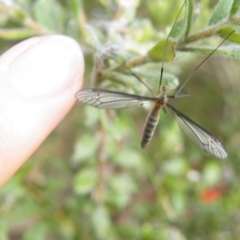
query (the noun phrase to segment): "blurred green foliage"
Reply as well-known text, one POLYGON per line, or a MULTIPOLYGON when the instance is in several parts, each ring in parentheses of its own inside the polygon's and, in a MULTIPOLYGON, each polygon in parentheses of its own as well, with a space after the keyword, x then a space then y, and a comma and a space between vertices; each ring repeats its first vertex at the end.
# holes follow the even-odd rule
MULTIPOLYGON (((171 32, 165 60, 171 61, 175 57, 175 62, 166 62, 164 79, 174 88, 185 80, 206 56, 195 53, 209 54, 232 29, 236 31, 195 74, 184 90, 191 94, 191 98, 180 99, 171 102, 180 110, 220 138, 228 151, 229 157, 221 161, 205 154, 184 136, 171 116, 161 112, 160 122, 152 141, 146 150, 140 149, 140 136, 147 112, 139 108, 114 111, 105 111, 77 104, 67 117, 12 179, 0 189, 0 239, 87 239, 173 239, 177 240, 190 239, 225 239, 239 239, 240 170, 239 166, 240 150, 240 117, 238 105, 240 101, 239 88, 239 24, 240 0, 199 1, 187 0, 185 6, 171 32)), ((0 52, 4 51, 19 41, 31 36, 51 34, 64 34, 72 37, 79 42, 85 55, 86 67, 85 84, 110 89, 145 94, 149 94, 148 90, 126 70, 126 66, 147 83, 151 89, 157 89, 162 59, 163 46, 184 1, 163 0, 159 1, 134 0, 124 1, 71 0, 67 1, 57 0, 16 0, 18 1, 0 1, 0 52)))

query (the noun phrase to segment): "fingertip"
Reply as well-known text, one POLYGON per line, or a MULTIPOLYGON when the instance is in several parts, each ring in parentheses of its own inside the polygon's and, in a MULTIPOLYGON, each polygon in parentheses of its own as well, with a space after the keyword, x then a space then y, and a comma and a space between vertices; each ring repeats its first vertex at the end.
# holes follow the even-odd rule
POLYGON ((1 127, 0 138, 0 185, 10 178, 14 173, 30 156, 38 147, 69 111, 75 102, 75 94, 82 84, 83 80, 84 66, 83 55, 77 42, 67 36, 56 36, 38 37, 29 39, 13 47, 0 57, 0 111, 1 109, 0 122, 1 127))
POLYGON ((82 84, 82 78, 84 71, 84 64, 82 52, 77 42, 71 38, 60 35, 55 36, 37 37, 29 39, 17 45, 3 55, 0 62, 0 66, 4 69, 6 74, 8 75, 12 85, 18 92, 28 98, 45 97, 60 93, 70 86, 76 83, 78 86, 82 84))

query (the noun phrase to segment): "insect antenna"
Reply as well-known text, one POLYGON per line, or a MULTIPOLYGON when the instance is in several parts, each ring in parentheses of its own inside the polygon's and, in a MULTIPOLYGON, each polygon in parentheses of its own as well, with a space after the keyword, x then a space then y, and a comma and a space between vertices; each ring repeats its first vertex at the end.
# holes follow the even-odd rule
MULTIPOLYGON (((100 58, 107 56, 107 57, 115 62, 120 66, 116 67, 115 68, 115 69, 119 69, 119 67, 123 67, 124 68, 133 76, 140 82, 151 92, 154 97, 156 97, 156 95, 152 89, 133 71, 127 66, 126 65, 125 61, 120 62, 113 57, 111 56, 114 54, 104 53, 100 51, 93 46, 92 47, 96 52, 100 53, 100 58)), ((187 0, 185 0, 182 6, 175 19, 171 29, 167 37, 165 46, 164 47, 163 58, 160 75, 159 82, 159 84, 157 94, 159 94, 161 90, 160 88, 161 88, 163 76, 164 68, 164 59, 166 58, 167 50, 169 39, 173 29, 176 24, 177 20, 178 20, 181 13, 183 9, 185 4, 186 4, 187 0)), ((105 51, 109 53, 109 49, 105 51)))
POLYGON ((159 83, 158 90, 158 94, 160 93, 161 89, 163 75, 164 69, 164 60, 166 56, 166 54, 169 38, 172 31, 182 11, 186 3, 186 0, 185 0, 176 18, 175 19, 171 29, 167 37, 165 47, 164 46, 163 58, 161 68, 159 83))
POLYGON ((139 81, 151 92, 154 97, 155 95, 155 94, 151 88, 139 77, 138 78, 137 74, 134 73, 131 69, 126 66, 124 66, 135 78, 139 81))
POLYGON ((186 80, 177 91, 175 94, 172 98, 182 97, 181 96, 183 95, 179 95, 179 94, 192 77, 200 66, 203 65, 204 62, 213 55, 224 42, 236 31, 234 30, 233 29, 221 43, 220 41, 220 43, 206 58, 192 71, 186 80))

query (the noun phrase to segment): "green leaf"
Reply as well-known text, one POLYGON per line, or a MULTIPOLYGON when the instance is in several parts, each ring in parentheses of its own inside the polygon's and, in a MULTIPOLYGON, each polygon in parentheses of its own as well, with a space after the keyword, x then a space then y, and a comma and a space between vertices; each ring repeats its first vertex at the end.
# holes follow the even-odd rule
POLYGON ((175 176, 178 175, 183 175, 187 170, 187 166, 188 168, 186 161, 182 159, 177 158, 169 161, 164 162, 162 166, 162 171, 166 174, 171 174, 175 176))
POLYGON ((35 32, 29 29, 25 28, 15 28, 17 29, 12 28, 10 29, 0 29, 0 38, 7 40, 21 40, 35 35, 35 32))
POLYGON ((221 176, 221 169, 220 165, 216 162, 208 162, 205 167, 202 176, 203 180, 207 185, 211 185, 210 186, 215 184, 220 180, 221 176))
POLYGON ((132 149, 125 149, 122 151, 118 153, 113 160, 115 163, 122 167, 132 169, 136 169, 137 171, 142 170, 143 170, 145 165, 144 164, 143 157, 142 157, 140 152, 137 152, 132 149))
POLYGON ((102 45, 98 35, 96 31, 91 25, 87 24, 86 24, 84 29, 85 31, 86 39, 86 43, 90 45, 93 49, 97 51, 97 50, 102 48, 102 45))
POLYGON ((232 7, 233 4, 233 0, 219 0, 218 4, 215 9, 209 21, 208 25, 214 25, 220 22, 229 17, 232 7))
MULTIPOLYGON (((193 20, 193 0, 185 0, 184 5, 186 6, 186 10, 184 16, 185 17, 181 20, 176 19, 176 21, 173 26, 171 30, 170 35, 173 38, 181 38, 183 35, 186 39, 191 29, 192 24, 193 20)), ((180 15, 180 12, 179 13, 180 15)))
POLYGON ((225 38, 234 30, 235 32, 230 35, 227 39, 229 41, 237 43, 240 43, 240 34, 237 29, 232 26, 225 26, 221 28, 217 31, 217 34, 223 38, 225 38))
POLYGON ((67 1, 67 3, 69 7, 75 18, 77 18, 81 16, 78 14, 83 14, 84 7, 83 2, 82 0, 69 0, 71 1, 67 1))
MULTIPOLYGON (((231 57, 234 58, 240 58, 240 46, 236 45, 231 45, 233 46, 228 46, 220 47, 216 50, 214 54, 225 56, 231 57)), ((185 49, 192 52, 202 53, 203 54, 207 54, 207 55, 211 53, 215 50, 215 47, 206 47, 203 46, 199 47, 189 47, 185 49)))
POLYGON ((110 191, 108 195, 108 201, 112 203, 112 204, 121 208, 122 208, 128 204, 131 199, 131 196, 136 192, 137 188, 137 186, 133 179, 133 177, 128 174, 114 174, 109 180, 109 187, 110 191))
POLYGON ((49 228, 48 222, 41 221, 43 222, 38 222, 32 226, 33 227, 27 229, 27 230, 24 234, 24 240, 37 240, 46 239, 49 228))
POLYGON ((136 22, 134 22, 132 28, 134 28, 134 31, 131 31, 129 34, 129 36, 132 36, 135 41, 140 44, 141 43, 146 43, 150 41, 155 38, 156 34, 156 30, 153 26, 151 21, 148 20, 150 19, 141 19, 140 21, 136 22))
POLYGON ((98 236, 98 239, 113 239, 112 232, 112 225, 110 215, 108 210, 105 206, 99 205, 101 206, 97 206, 97 208, 92 213, 92 222, 93 228, 95 232, 96 236, 98 236))
POLYGON ((186 25, 184 20, 183 19, 181 20, 176 22, 174 26, 173 26, 169 36, 172 38, 176 39, 180 39, 184 34, 186 28, 185 27, 186 25))
POLYGON ((234 0, 234 2, 233 2, 230 14, 232 16, 237 13, 239 12, 240 8, 240 0, 234 0))
POLYGON ((94 169, 83 169, 75 176, 74 181, 74 189, 77 193, 82 194, 86 194, 92 192, 97 183, 98 177, 97 171, 94 169))
MULTIPOLYGON (((4 216, 2 215, 3 216, 0 220, 0 239, 7 239, 9 234, 9 230, 7 224, 7 222, 4 216)), ((2 204, 2 208, 4 208, 3 202, 2 204)))
POLYGON ((72 20, 68 20, 65 25, 65 34, 72 37, 78 41, 81 41, 83 36, 84 36, 85 32, 86 18, 87 18, 84 10, 84 6, 83 1, 85 0, 70 0, 65 2, 68 4, 69 10, 68 16, 72 16, 74 17, 70 19, 72 20))
POLYGON ((59 3, 55 0, 50 1, 44 0, 40 0, 35 3, 33 10, 34 14, 34 15, 38 23, 54 31, 55 32, 62 32, 64 31, 65 21, 65 15, 64 10, 59 3))
POLYGON ((179 84, 179 80, 175 75, 168 73, 164 72, 163 75, 163 82, 166 83, 167 83, 169 90, 173 90, 177 88, 179 84))
POLYGON ((107 0, 99 0, 100 3, 107 9, 109 9, 111 7, 110 4, 109 5, 107 0))
POLYGON ((76 141, 74 152, 72 157, 72 161, 76 162, 80 162, 88 160, 94 155, 98 147, 99 141, 93 136, 88 133, 85 133, 85 134, 81 136, 77 142, 76 141))
MULTIPOLYGON (((87 128, 91 128, 97 124, 99 120, 99 116, 100 114, 99 109, 87 106, 86 106, 84 110, 84 113, 82 117, 85 125, 86 125, 87 128)), ((81 118, 80 114, 79 117, 80 118, 81 118)))
POLYGON ((166 41, 167 40, 160 40, 153 48, 149 50, 148 55, 149 57, 155 61, 161 61, 168 62, 173 61, 173 60, 175 56, 175 47, 176 43, 174 40, 170 39, 169 38, 167 45, 166 47, 166 41), (166 51, 165 49, 166 48, 166 51))
POLYGON ((10 9, 10 16, 16 20, 20 22, 24 22, 29 16, 28 12, 26 11, 22 8, 20 6, 14 5, 14 7, 10 9))
POLYGON ((187 38, 191 29, 193 14, 193 0, 188 0, 187 3, 185 18, 185 31, 184 35, 185 39, 187 38))
POLYGON ((24 6, 24 8, 26 8, 31 4, 31 0, 19 0, 14 2, 18 2, 16 3, 20 5, 23 6, 24 6))
MULTIPOLYGON (((107 134, 111 140, 112 141, 117 142, 123 140, 127 136, 131 135, 129 128, 129 126, 131 123, 131 122, 128 115, 126 116, 127 112, 126 114, 122 114, 118 113, 116 118, 114 119, 110 119, 103 111, 103 114, 101 114, 101 122, 107 134)), ((113 153, 115 158, 115 154, 117 153, 113 153)))

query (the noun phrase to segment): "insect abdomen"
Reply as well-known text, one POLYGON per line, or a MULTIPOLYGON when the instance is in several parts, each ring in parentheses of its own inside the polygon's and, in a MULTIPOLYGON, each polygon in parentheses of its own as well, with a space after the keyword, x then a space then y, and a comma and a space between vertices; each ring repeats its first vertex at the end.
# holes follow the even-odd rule
POLYGON ((159 119, 159 114, 160 108, 155 106, 154 107, 149 114, 146 120, 144 128, 143 133, 141 144, 141 147, 144 148, 145 148, 151 139, 153 135, 157 124, 159 119))

